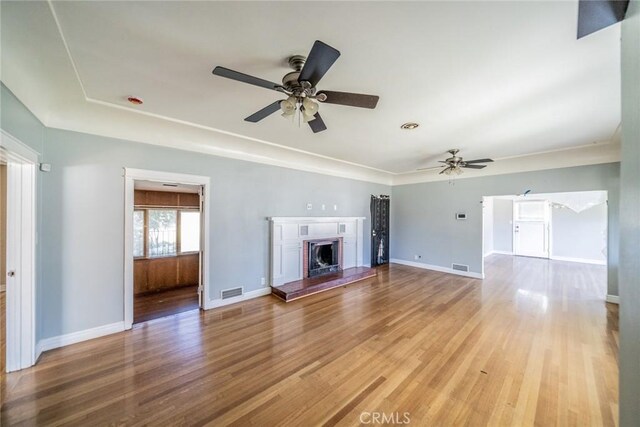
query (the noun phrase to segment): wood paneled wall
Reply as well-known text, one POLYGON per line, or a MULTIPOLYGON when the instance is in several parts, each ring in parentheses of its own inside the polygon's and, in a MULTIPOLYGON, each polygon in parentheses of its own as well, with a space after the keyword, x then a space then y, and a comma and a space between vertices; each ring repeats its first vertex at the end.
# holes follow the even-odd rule
POLYGON ((195 208, 199 208, 199 195, 192 193, 179 193, 139 190, 135 190, 134 195, 134 205, 138 207, 174 207, 195 208))
POLYGON ((134 260, 134 294, 138 295, 150 292, 155 292, 178 287, 198 285, 199 265, 199 254, 195 254, 181 255, 169 257, 155 258, 143 258, 134 260))
MULTIPOLYGON (((151 292, 155 292, 183 286, 193 286, 198 284, 199 268, 199 253, 155 258, 140 258, 134 260, 134 294, 138 295, 151 292)), ((164 207, 171 208, 199 208, 199 195, 191 193, 181 193, 135 190, 134 195, 134 205, 138 208, 164 207)))

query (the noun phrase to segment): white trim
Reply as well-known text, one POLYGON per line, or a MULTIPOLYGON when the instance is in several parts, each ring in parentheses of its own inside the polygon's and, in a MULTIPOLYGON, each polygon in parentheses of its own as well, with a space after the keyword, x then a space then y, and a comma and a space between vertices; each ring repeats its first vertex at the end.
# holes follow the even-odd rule
POLYGON ((8 151, 13 154, 18 156, 31 163, 38 163, 38 159, 39 153, 31 148, 3 129, 0 129, 0 147, 8 151))
POLYGON ((210 177, 187 174, 129 168, 124 168, 125 201, 124 212, 124 221, 125 225, 124 234, 125 238, 124 245, 124 311, 123 318, 125 330, 131 329, 133 324, 133 221, 134 199, 134 181, 139 180, 167 182, 190 185, 198 185, 204 187, 204 194, 201 213, 204 225, 202 232, 203 237, 202 260, 201 266, 202 272, 203 301, 202 306, 206 310, 209 304, 210 270, 210 242, 211 192, 210 177))
POLYGON ((480 273, 474 272, 465 272, 451 269, 451 268, 434 265, 429 264, 403 260, 399 259, 391 258, 390 261, 392 263, 404 265, 418 268, 430 270, 462 276, 479 279, 484 279, 484 275, 480 273))
POLYGON ((602 265, 607 265, 607 261, 605 260, 586 259, 582 258, 566 257, 552 255, 550 258, 551 260, 562 261, 581 263, 589 264, 602 265))
POLYGON ((515 254, 511 251, 504 251, 498 250, 494 250, 490 253, 493 254, 504 255, 508 255, 512 256, 515 254))
POLYGON ((252 291, 250 291, 239 296, 223 300, 221 299, 217 299, 205 301, 205 310, 222 307, 240 302, 259 297, 264 296, 271 294, 271 287, 265 287, 267 288, 262 288, 252 291))
POLYGON ((126 329, 123 321, 118 322, 80 331, 48 338, 39 341, 37 346, 37 353, 38 357, 43 352, 57 348, 85 341, 116 333, 121 332, 126 329))
POLYGON ((7 229, 1 232, 6 232, 7 242, 6 270, 16 272, 13 276, 6 278, 5 286, 6 292, 6 371, 10 372, 26 368, 34 364, 36 351, 35 334, 36 321, 35 314, 35 269, 36 231, 36 186, 38 153, 5 131, 0 128, 0 155, 7 164, 7 229))
POLYGON ((267 217, 267 220, 271 221, 275 223, 298 223, 302 222, 309 223, 336 222, 343 221, 347 221, 366 220, 366 217, 320 217, 314 216, 316 217, 267 217))
POLYGON ((606 296, 606 302, 619 305, 620 301, 620 297, 616 295, 607 294, 609 295, 606 296))
MULTIPOLYGON (((490 167, 482 170, 466 170, 462 175, 455 178, 456 180, 490 176, 521 173, 581 166, 620 162, 621 158, 620 142, 610 140, 608 141, 554 150, 494 159, 490 167)), ((417 172, 411 171, 393 174, 391 186, 395 186, 430 182, 443 181, 451 178, 446 175, 439 175, 441 168, 435 167, 417 172)))

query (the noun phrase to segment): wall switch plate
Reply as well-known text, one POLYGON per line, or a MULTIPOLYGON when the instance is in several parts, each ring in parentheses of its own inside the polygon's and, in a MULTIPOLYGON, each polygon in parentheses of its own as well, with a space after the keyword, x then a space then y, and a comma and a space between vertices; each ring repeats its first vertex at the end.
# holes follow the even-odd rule
POLYGON ((322 204, 321 206, 321 210, 323 210, 324 212, 325 208, 325 204, 322 204))
POLYGON ((307 203, 307 210, 312 210, 312 203, 307 203))
POLYGON ((338 205, 336 204, 335 203, 333 207, 334 211, 337 211, 338 209, 338 205))

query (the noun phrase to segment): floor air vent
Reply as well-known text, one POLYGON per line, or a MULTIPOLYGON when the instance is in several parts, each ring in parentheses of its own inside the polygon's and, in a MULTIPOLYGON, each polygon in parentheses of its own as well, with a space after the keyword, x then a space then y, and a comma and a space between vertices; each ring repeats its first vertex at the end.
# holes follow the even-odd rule
POLYGON ((468 265, 458 264, 453 263, 452 265, 452 269, 458 271, 468 272, 469 271, 469 267, 468 265))
POLYGON ((241 287, 236 287, 238 288, 234 288, 223 290, 221 292, 221 297, 222 299, 226 299, 235 297, 243 295, 243 288, 241 287))

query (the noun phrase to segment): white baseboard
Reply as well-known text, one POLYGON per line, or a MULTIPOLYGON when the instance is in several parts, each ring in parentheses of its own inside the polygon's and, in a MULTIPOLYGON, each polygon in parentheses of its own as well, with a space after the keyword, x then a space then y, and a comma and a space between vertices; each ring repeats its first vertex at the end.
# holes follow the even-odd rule
POLYGON ((608 294, 606 297, 606 302, 614 304, 619 304, 620 300, 620 297, 616 295, 612 295, 608 294))
POLYGON ((556 256, 552 255, 550 258, 551 260, 564 261, 582 263, 600 265, 607 265, 606 261, 598 260, 586 259, 580 258, 566 257, 556 256))
POLYGON ((247 292, 240 296, 235 297, 222 300, 223 299, 217 299, 211 300, 205 303, 205 310, 221 307, 232 304, 259 297, 271 294, 271 287, 267 287, 247 292))
POLYGON ((494 250, 490 253, 492 254, 507 255, 513 256, 515 254, 511 251, 504 251, 498 250, 494 250))
POLYGON ((479 279, 484 279, 484 275, 480 273, 472 272, 465 272, 451 269, 451 268, 410 261, 395 259, 391 258, 389 262, 393 263, 425 269, 457 275, 479 279))
POLYGON ((47 338, 39 341, 36 346, 36 360, 39 358, 42 352, 69 345, 116 333, 124 331, 124 321, 114 323, 101 326, 94 328, 63 335, 47 338))

